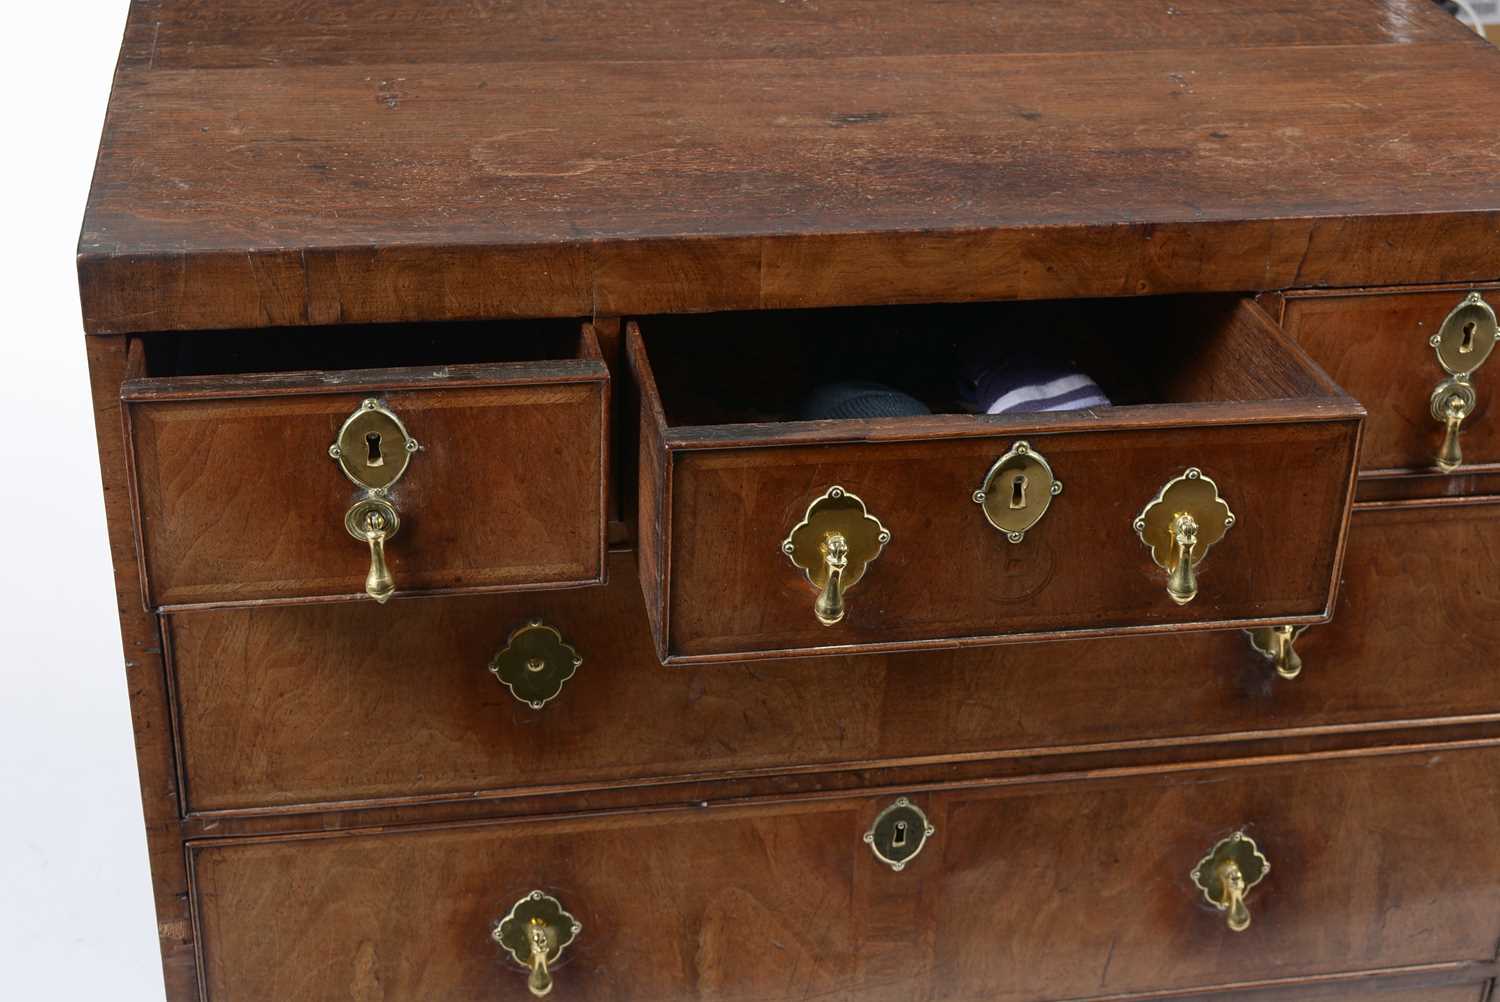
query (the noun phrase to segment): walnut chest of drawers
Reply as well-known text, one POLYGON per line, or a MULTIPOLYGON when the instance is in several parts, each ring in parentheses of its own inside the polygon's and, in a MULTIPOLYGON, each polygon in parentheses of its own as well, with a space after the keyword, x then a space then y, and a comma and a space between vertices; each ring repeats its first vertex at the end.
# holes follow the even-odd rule
POLYGON ((1500 95, 1500 55, 1425 0, 1089 2, 481 2, 137 0, 131 11, 79 249, 80 287, 168 995, 173 1002, 565 1000, 1489 1000, 1500 937, 1500 365, 1491 363, 1500 293, 1500 139, 1483 111, 1500 95), (1114 405, 990 416, 943 403, 958 358, 999 345, 1068 358, 1114 405), (896 385, 933 414, 808 418, 797 402, 841 379, 896 385))

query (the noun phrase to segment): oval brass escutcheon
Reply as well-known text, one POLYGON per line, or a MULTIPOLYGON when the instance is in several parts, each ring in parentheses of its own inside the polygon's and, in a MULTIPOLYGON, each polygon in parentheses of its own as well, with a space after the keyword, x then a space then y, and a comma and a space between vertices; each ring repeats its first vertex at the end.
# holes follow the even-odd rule
POLYGON ((396 415, 373 398, 367 398, 345 421, 328 452, 336 460, 347 477, 358 486, 375 491, 385 490, 396 483, 408 468, 411 455, 420 448, 396 415))
POLYGON ((1449 375, 1462 376, 1469 375, 1479 368, 1491 354, 1500 335, 1500 328, 1495 311, 1478 292, 1471 292, 1444 319, 1437 334, 1429 338, 1441 366, 1449 375))
POLYGON ((921 810, 902 796, 877 816, 870 830, 864 834, 863 841, 870 846, 877 858, 897 872, 902 871, 910 861, 920 853, 927 839, 934 835, 936 830, 921 810))
POLYGON ((991 466, 980 489, 973 494, 973 500, 980 505, 988 521, 1012 543, 1022 543, 1026 532, 1036 525, 1046 513, 1053 497, 1061 493, 1063 485, 1055 476, 1050 465, 1042 454, 1032 449, 1026 441, 1019 441, 991 466))
POLYGON ((504 648, 491 659, 489 669, 510 691, 517 699, 535 709, 540 709, 560 693, 565 683, 574 676, 583 659, 573 647, 565 642, 559 631, 539 620, 531 620, 511 633, 504 648))

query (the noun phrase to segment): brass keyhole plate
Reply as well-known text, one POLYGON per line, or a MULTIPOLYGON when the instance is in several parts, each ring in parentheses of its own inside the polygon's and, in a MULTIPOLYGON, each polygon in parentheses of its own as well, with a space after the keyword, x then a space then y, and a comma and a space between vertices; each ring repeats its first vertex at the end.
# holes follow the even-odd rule
POLYGON ((1453 376, 1467 376, 1479 368, 1490 355, 1500 337, 1500 328, 1495 311, 1478 292, 1472 292, 1446 316, 1438 332, 1429 339, 1445 372, 1453 376))
POLYGON ((547 955, 548 967, 554 967, 564 951, 582 931, 581 923, 565 910, 557 899, 538 890, 534 890, 515 903, 508 914, 493 926, 491 938, 504 949, 521 968, 530 970, 531 942, 528 930, 533 920, 538 920, 548 928, 551 947, 547 955))
POLYGON ((366 398, 344 422, 328 451, 349 479, 363 489, 384 491, 395 484, 406 471, 412 454, 420 448, 396 415, 373 398, 366 398))
POLYGON ((825 557, 825 543, 831 535, 842 535, 847 545, 847 565, 842 577, 843 590, 851 589, 863 576, 868 565, 878 557, 891 538, 891 533, 869 512, 861 498, 835 485, 809 505, 802 521, 795 526, 781 545, 782 550, 816 588, 822 588, 828 581, 828 562, 825 557))
POLYGON ((1228 908, 1229 900, 1224 887, 1222 864, 1227 861, 1235 862, 1244 881, 1244 890, 1246 894, 1270 872, 1270 863, 1251 838, 1242 831, 1238 831, 1217 843, 1193 869, 1191 878, 1209 903, 1219 910, 1228 908))
POLYGON ((559 631, 539 620, 531 620, 511 633, 504 648, 491 659, 489 669, 509 690, 515 698, 535 709, 540 709, 560 693, 565 683, 573 677, 583 660, 576 650, 564 641, 559 631))
POLYGON ((1170 569, 1175 547, 1174 521, 1179 514, 1189 514, 1197 524, 1197 542, 1192 552, 1192 565, 1200 563, 1209 549, 1222 538, 1235 523, 1235 517, 1220 494, 1214 481, 1194 466, 1167 482, 1137 517, 1133 525, 1142 542, 1150 548, 1152 559, 1161 568, 1170 569))
POLYGON ((973 500, 981 506, 987 520, 1012 543, 1022 543, 1026 532, 1036 525, 1046 513, 1053 498, 1062 492, 1063 484, 1055 476, 1049 463, 1042 454, 1032 449, 1026 441, 1019 441, 990 467, 979 490, 974 492, 973 500))
POLYGON ((863 836, 863 841, 870 846, 876 857, 894 871, 900 872, 920 853, 926 842, 937 831, 923 812, 903 796, 881 812, 876 818, 872 826, 863 836))

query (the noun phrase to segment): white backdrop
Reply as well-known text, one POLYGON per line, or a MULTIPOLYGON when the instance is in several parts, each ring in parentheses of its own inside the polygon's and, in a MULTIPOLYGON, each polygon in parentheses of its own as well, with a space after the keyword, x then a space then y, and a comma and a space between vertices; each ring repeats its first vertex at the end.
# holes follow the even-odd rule
POLYGON ((126 8, 126 0, 53 0, 49 3, 8 5, 0 73, 5 211, 0 217, 4 309, 0 309, 0 566, 0 976, 4 997, 21 1002, 161 1002, 163 995, 121 647, 113 599, 74 268, 76 243, 126 8))

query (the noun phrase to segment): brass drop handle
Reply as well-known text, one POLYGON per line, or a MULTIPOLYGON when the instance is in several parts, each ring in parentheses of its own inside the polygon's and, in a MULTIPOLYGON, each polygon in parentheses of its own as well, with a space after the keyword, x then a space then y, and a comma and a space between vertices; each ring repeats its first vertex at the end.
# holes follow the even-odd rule
POLYGON ((1215 845, 1193 870, 1191 877, 1209 903, 1225 914, 1228 928, 1237 933, 1247 930, 1251 923, 1251 914, 1247 904, 1248 893, 1270 872, 1270 863, 1251 838, 1242 832, 1237 832, 1215 845))
POLYGON ((531 892, 516 902, 507 915, 492 928, 491 937, 518 964, 527 971, 527 986, 533 996, 544 997, 552 991, 556 980, 552 970, 560 960, 565 950, 578 936, 582 930, 581 924, 565 910, 557 899, 539 890, 531 892))
POLYGON ((1469 407, 1461 393, 1450 394, 1443 406, 1444 433, 1441 445, 1436 457, 1437 466, 1444 472, 1450 472, 1464 463, 1460 439, 1462 425, 1469 412, 1469 407))
POLYGON ((1237 863, 1232 860, 1226 860, 1219 864, 1219 878, 1226 898, 1227 924, 1230 930, 1241 933, 1251 925, 1251 915, 1245 902, 1247 890, 1245 879, 1237 863))
POLYGON ((346 514, 345 525, 350 535, 367 543, 370 554, 370 565, 365 582, 365 592, 378 603, 384 604, 395 592, 395 583, 385 556, 385 543, 399 531, 400 520, 394 507, 383 498, 371 497, 356 502, 346 514))
POLYGON ((826 536, 820 548, 826 568, 826 579, 815 602, 814 610, 819 622, 827 627, 841 622, 845 614, 843 590, 843 578, 848 566, 848 542, 842 534, 834 532, 826 536))
POLYGON ((548 958, 555 936, 554 932, 541 917, 534 917, 529 920, 527 928, 527 937, 530 948, 528 988, 535 997, 543 997, 550 993, 555 982, 548 968, 548 958))
POLYGON ((1295 679, 1300 675, 1304 663, 1293 645, 1306 627, 1285 625, 1246 630, 1253 648, 1272 662, 1278 675, 1286 679, 1295 679))
POLYGON ((859 582, 872 562, 878 558, 892 534, 869 512, 861 498, 834 485, 809 506, 802 521, 795 526, 781 545, 782 552, 818 591, 813 607, 816 618, 824 627, 841 623, 846 614, 845 594, 859 582))
POLYGON ((1199 590, 1197 567, 1211 547, 1221 540, 1236 521, 1226 501, 1220 496, 1217 484, 1197 467, 1191 467, 1166 483, 1135 519, 1133 526, 1142 543, 1149 548, 1153 562, 1168 572, 1166 590, 1173 603, 1184 605, 1194 600, 1199 590))
POLYGON ((1198 590, 1193 557, 1197 544, 1199 527, 1192 515, 1187 513, 1176 513, 1172 521, 1173 551, 1169 573, 1167 589, 1172 599, 1179 604, 1186 604, 1196 597, 1198 590))

